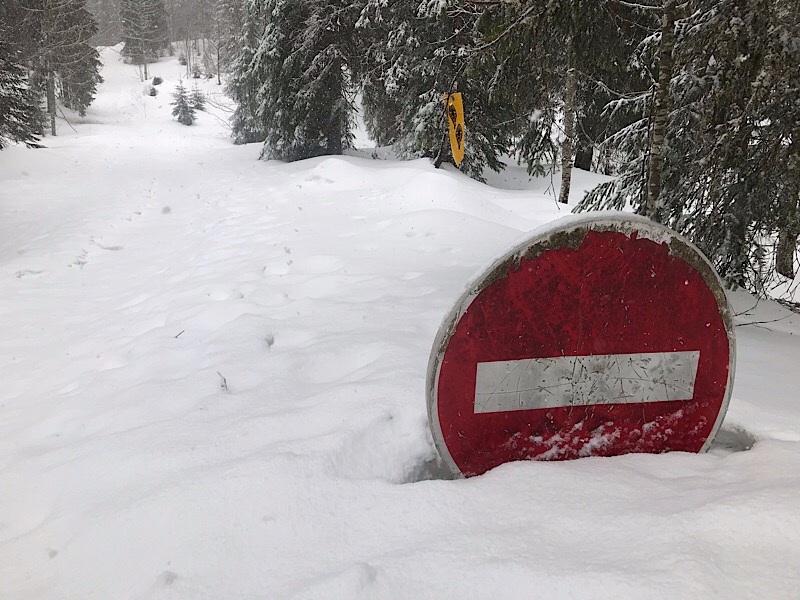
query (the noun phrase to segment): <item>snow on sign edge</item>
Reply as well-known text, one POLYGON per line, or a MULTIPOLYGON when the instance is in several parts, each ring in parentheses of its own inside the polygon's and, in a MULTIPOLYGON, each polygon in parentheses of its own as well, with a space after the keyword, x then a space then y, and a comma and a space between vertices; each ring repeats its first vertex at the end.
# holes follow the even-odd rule
POLYGON ((724 395, 717 418, 700 452, 708 451, 725 417, 733 388, 736 363, 736 343, 733 316, 723 284, 710 261, 694 244, 673 230, 643 216, 617 211, 600 211, 589 214, 572 215, 556 220, 523 235, 510 250, 479 271, 466 285, 464 291, 440 325, 435 337, 428 363, 426 377, 426 395, 429 425, 435 447, 442 462, 456 479, 464 477, 451 455, 445 443, 438 416, 438 384, 442 358, 459 321, 476 297, 495 280, 495 272, 510 261, 518 263, 530 247, 547 242, 553 236, 560 233, 568 234, 576 230, 616 231, 629 236, 636 231, 639 238, 646 238, 660 244, 676 240, 690 251, 686 255, 680 257, 698 272, 714 296, 729 340, 729 354, 728 377, 724 395))

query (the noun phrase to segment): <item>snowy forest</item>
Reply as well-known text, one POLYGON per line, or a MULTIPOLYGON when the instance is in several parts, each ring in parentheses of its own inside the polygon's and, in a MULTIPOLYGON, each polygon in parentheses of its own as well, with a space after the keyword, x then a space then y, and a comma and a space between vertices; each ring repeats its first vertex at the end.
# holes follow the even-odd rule
POLYGON ((392 145, 400 158, 429 157, 438 163, 448 159, 442 96, 455 91, 464 93, 468 144, 462 170, 481 181, 487 169, 502 170, 504 155, 522 161, 533 175, 561 169, 560 199, 569 197, 571 166, 616 177, 587 194, 577 210, 618 209, 628 206, 687 235, 705 251, 728 283, 761 293, 776 276, 793 277, 800 224, 800 15, 795 0, 693 0, 689 1, 555 0, 519 4, 501 1, 444 1, 164 0, 16 0, 2 5, 3 138, 37 145, 44 131, 43 122, 56 114, 56 95, 65 105, 84 112, 99 82, 97 53, 91 44, 125 42, 123 53, 134 63, 145 66, 171 50, 170 40, 200 40, 207 46, 205 70, 224 74, 228 92, 239 105, 231 122, 236 143, 264 142, 263 157, 292 161, 325 154, 340 154, 352 144, 355 111, 360 103, 369 133, 379 145, 392 145))
POLYGON ((800 572, 800 0, 0 0, 0 599, 484 600, 497 599, 798 600, 800 572))

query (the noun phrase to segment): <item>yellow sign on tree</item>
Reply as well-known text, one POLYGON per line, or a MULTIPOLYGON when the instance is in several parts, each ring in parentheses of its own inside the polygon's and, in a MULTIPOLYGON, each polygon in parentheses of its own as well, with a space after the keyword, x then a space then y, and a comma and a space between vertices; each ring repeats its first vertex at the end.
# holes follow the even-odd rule
POLYGON ((465 152, 464 146, 465 140, 464 115, 462 97, 462 93, 451 93, 445 96, 446 107, 446 111, 449 127, 449 134, 452 153, 456 165, 460 165, 464 158, 465 152))

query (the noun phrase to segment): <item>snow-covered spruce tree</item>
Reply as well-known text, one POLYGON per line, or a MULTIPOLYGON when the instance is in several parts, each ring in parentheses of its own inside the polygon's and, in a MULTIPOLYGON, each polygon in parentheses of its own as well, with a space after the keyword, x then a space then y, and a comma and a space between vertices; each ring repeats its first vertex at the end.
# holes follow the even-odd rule
POLYGON ((352 57, 353 27, 358 8, 344 0, 265 0, 265 27, 253 60, 262 76, 259 80, 257 115, 266 134, 262 158, 292 161, 327 154, 339 154, 351 144, 354 109, 354 88, 347 62, 352 57))
POLYGON ((261 37, 265 27, 266 19, 263 3, 259 0, 246 0, 244 28, 237 37, 237 51, 231 62, 230 69, 231 74, 226 86, 226 91, 231 98, 236 101, 236 108, 231 118, 231 127, 234 143, 241 144, 263 142, 267 135, 264 124, 259 112, 259 94, 266 74, 258 50, 261 45, 261 37))
POLYGON ((97 23, 98 30, 91 43, 101 45, 114 45, 121 41, 120 11, 119 0, 87 0, 86 7, 90 12, 97 23))
MULTIPOLYGON (((685 233, 706 252, 729 284, 761 291, 771 271, 770 250, 777 236, 779 253, 776 259, 778 271, 793 274, 793 260, 797 243, 797 205, 800 188, 797 141, 800 135, 800 23, 795 3, 784 0, 695 0, 677 5, 672 75, 669 88, 669 109, 663 128, 663 141, 659 161, 649 160, 640 172, 627 171, 617 182, 587 197, 584 207, 609 207, 629 201, 640 211, 685 233), (648 207, 646 186, 653 168, 660 168, 660 190, 648 207)), ((617 149, 628 156, 647 155, 657 136, 643 135, 641 127, 615 139, 617 149)), ((648 121, 643 110, 642 122, 648 121)))
POLYGON ((368 134, 381 146, 393 145, 401 135, 400 116, 403 108, 400 103, 402 81, 398 81, 396 74, 402 69, 401 65, 411 61, 410 55, 416 53, 420 61, 424 59, 419 48, 418 38, 408 35, 407 26, 416 5, 413 0, 388 3, 377 0, 367 0, 355 25, 358 53, 362 58, 354 72, 362 95, 363 118, 368 134))
POLYGON ((55 61, 57 74, 60 85, 60 95, 65 106, 84 116, 96 93, 97 87, 103 80, 99 73, 101 66, 98 50, 89 44, 97 32, 96 23, 84 6, 83 0, 74 3, 74 7, 63 15, 63 38, 62 49, 55 61))
POLYGON ((625 87, 626 75, 618 64, 619 55, 634 42, 636 30, 625 26, 630 10, 626 4, 592 0, 550 0, 543 2, 489 4, 476 27, 483 43, 478 49, 494 67, 499 88, 504 89, 513 107, 514 120, 513 147, 520 158, 526 161, 530 172, 543 174, 560 161, 562 176, 559 201, 568 202, 573 163, 579 148, 583 166, 590 166, 595 136, 607 135, 608 122, 600 118, 600 106, 605 103, 610 86, 625 87))
POLYGON ((230 71, 239 47, 237 42, 244 28, 246 0, 217 0, 216 11, 216 17, 219 58, 218 62, 221 71, 226 72, 230 71))
POLYGON ((20 0, 16 2, 0 2, 0 39, 18 59, 26 66, 37 53, 41 45, 41 36, 42 32, 41 23, 42 6, 40 0, 20 0))
POLYGON ((657 12, 640 3, 614 3, 606 6, 613 9, 607 28, 599 28, 592 31, 592 45, 582 49, 583 63, 579 71, 576 101, 575 162, 574 166, 584 170, 608 171, 613 158, 603 152, 603 141, 635 120, 624 111, 614 112, 605 110, 609 103, 621 97, 627 98, 645 88, 651 75, 637 62, 631 64, 630 57, 642 51, 647 45, 646 41, 657 26, 657 12))
POLYGON ((181 123, 188 126, 192 125, 196 117, 194 108, 191 103, 187 91, 180 80, 172 95, 175 100, 170 104, 173 106, 172 115, 181 123))
POLYGON ((189 99, 189 103, 191 107, 195 110, 203 111, 205 108, 206 98, 203 92, 199 89, 197 85, 195 84, 190 94, 189 99))
MULTIPOLYGON (((606 173, 615 175, 615 179, 596 187, 587 194, 577 207, 576 211, 600 209, 621 210, 630 205, 642 213, 646 213, 647 191, 647 182, 650 171, 651 126, 655 113, 655 99, 657 95, 664 95, 664 80, 666 73, 659 69, 659 60, 665 53, 671 58, 674 46, 674 36, 665 38, 662 34, 664 28, 674 27, 674 15, 664 14, 662 7, 664 0, 641 0, 638 14, 633 13, 631 21, 639 23, 642 30, 650 29, 652 33, 642 39, 625 55, 617 57, 624 64, 628 73, 640 75, 630 77, 622 93, 615 93, 607 102, 600 113, 604 119, 615 124, 610 134, 599 142, 598 147, 602 165, 606 173)), ((660 110, 669 115, 672 97, 671 84, 667 84, 666 102, 661 103, 660 110)))
POLYGON ((52 135, 56 134, 56 98, 60 94, 67 106, 83 113, 94 97, 97 86, 102 80, 99 74, 100 63, 97 51, 89 43, 96 30, 96 25, 91 15, 85 8, 85 0, 20 0, 3 13, 7 43, 18 52, 19 60, 32 72, 31 81, 36 91, 46 95, 47 107, 52 135))
POLYGON ((401 115, 402 109, 397 99, 387 91, 383 81, 377 78, 364 79, 361 87, 363 118, 367 132, 378 146, 388 146, 394 144, 400 136, 401 131, 397 116, 401 115))
POLYGON ((175 39, 189 40, 199 40, 202 48, 203 40, 209 39, 213 33, 217 0, 169 0, 169 12, 172 20, 175 39))
POLYGON ((31 147, 39 148, 42 114, 39 108, 39 99, 30 85, 27 70, 19 63, 6 44, 0 41, 0 151, 11 142, 19 142, 31 147))
POLYGON ((507 148, 512 118, 504 90, 496 85, 495 73, 479 54, 471 51, 473 44, 472 31, 477 15, 453 3, 433 3, 405 0, 388 4, 375 0, 368 3, 362 12, 357 27, 359 42, 368 46, 360 53, 366 57, 357 72, 363 89, 365 120, 372 136, 383 143, 393 141, 399 157, 429 157, 437 163, 450 159, 446 117, 444 113, 444 97, 450 91, 463 93, 465 114, 466 155, 460 169, 479 180, 487 167, 498 171, 504 166, 499 157, 507 148))
POLYGON ((629 10, 624 6, 610 13, 604 3, 558 0, 522 5, 514 3, 455 3, 408 0, 390 3, 369 0, 358 23, 360 43, 367 45, 359 77, 363 92, 366 124, 372 136, 382 143, 393 140, 400 156, 441 156, 440 150, 446 143, 442 98, 450 89, 464 93, 467 134, 467 156, 461 169, 480 179, 486 167, 500 169, 499 155, 511 149, 527 162, 531 172, 545 173, 561 156, 565 166, 564 198, 569 188, 569 175, 576 147, 591 165, 594 143, 617 123, 600 117, 610 86, 624 90, 628 85, 619 58, 637 35, 624 29, 629 10), (566 103, 571 107, 566 129, 562 117, 566 103), (563 153, 557 137, 565 139, 563 153))
POLYGON ((122 55, 133 64, 142 67, 142 80, 148 79, 148 64, 156 61, 170 46, 168 17, 163 0, 120 0, 120 19, 124 44, 122 55))
POLYGON ((796 3, 779 0, 751 0, 747 2, 697 0, 685 33, 677 38, 675 63, 683 68, 677 74, 675 103, 691 128, 677 129, 669 148, 674 147, 673 168, 665 172, 662 193, 658 200, 656 218, 676 220, 680 209, 685 231, 711 256, 720 272, 734 285, 743 285, 760 292, 764 281, 762 264, 769 249, 766 245, 783 226, 796 220, 797 195, 800 188, 798 153, 800 144, 800 15, 796 3), (699 119, 701 148, 691 141, 695 119, 699 119), (700 96, 693 93, 698 87, 706 93, 700 96), (704 44, 704 52, 695 45, 704 44))

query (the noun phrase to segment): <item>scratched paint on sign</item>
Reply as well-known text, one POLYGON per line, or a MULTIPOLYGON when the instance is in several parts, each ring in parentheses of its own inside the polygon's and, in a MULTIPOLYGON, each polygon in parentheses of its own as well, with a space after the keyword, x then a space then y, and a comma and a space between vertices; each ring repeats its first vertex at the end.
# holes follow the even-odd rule
POLYGON ((474 408, 475 414, 597 404, 621 404, 683 400, 692 400, 700 352, 687 351, 542 358, 505 361, 479 362, 477 366, 474 408))

